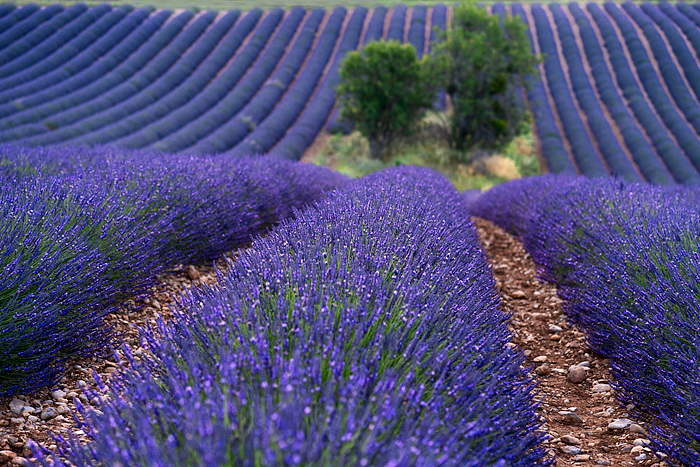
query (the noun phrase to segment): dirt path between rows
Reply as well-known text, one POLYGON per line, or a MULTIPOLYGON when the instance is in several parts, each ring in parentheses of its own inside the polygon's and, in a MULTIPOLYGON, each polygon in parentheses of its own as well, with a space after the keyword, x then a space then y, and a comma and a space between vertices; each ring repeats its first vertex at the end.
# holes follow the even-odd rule
MULTIPOLYGON (((482 245, 492 266, 495 279, 506 309, 512 312, 510 328, 513 333, 512 345, 523 350, 539 381, 541 403, 538 411, 545 423, 543 428, 550 436, 547 443, 556 457, 555 466, 581 465, 642 466, 664 467, 666 463, 661 461, 648 449, 642 422, 617 431, 607 427, 613 420, 628 418, 624 408, 619 406, 607 385, 611 377, 606 359, 590 353, 583 333, 568 325, 554 287, 539 280, 531 259, 517 240, 487 221, 475 219, 482 245), (585 379, 577 385, 569 380, 570 368, 578 365, 575 372, 585 379)), ((93 369, 106 381, 119 366, 113 357, 96 357, 89 360, 75 361, 56 388, 59 392, 45 390, 35 394, 17 396, 24 408, 17 414, 9 408, 13 398, 0 400, 0 467, 26 466, 31 455, 26 442, 33 440, 50 449, 56 449, 48 431, 65 434, 70 431, 87 441, 85 434, 75 425, 72 415, 75 411, 74 397, 82 398, 81 403, 99 407, 99 401, 89 400, 82 392, 82 387, 97 389, 91 373, 93 369), (53 412, 57 414, 44 419, 44 414, 53 412)), ((217 281, 214 266, 185 266, 161 278, 160 285, 147 297, 129 302, 117 313, 108 318, 138 357, 142 351, 139 347, 137 328, 153 322, 158 313, 169 318, 174 297, 187 288, 217 281)), ((222 257, 216 264, 222 268, 226 263, 222 257)))

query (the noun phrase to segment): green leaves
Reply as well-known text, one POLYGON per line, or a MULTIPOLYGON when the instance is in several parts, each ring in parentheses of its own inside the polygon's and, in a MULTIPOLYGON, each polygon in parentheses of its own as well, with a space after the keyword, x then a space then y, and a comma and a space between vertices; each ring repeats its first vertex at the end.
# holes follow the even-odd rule
POLYGON ((499 148, 511 141, 518 133, 527 117, 527 109, 520 96, 520 90, 525 84, 524 78, 533 73, 539 60, 531 53, 525 25, 516 17, 491 15, 483 8, 477 6, 472 2, 465 2, 455 9, 451 29, 439 34, 439 42, 434 45, 430 65, 436 78, 441 77, 443 81, 439 85, 445 88, 451 100, 453 108, 451 127, 452 144, 461 151, 476 146, 484 148, 499 148))
POLYGON ((398 139, 408 135, 415 127, 426 108, 430 108, 435 96, 435 89, 430 74, 418 59, 414 47, 408 44, 402 45, 394 41, 387 42, 371 42, 360 52, 356 51, 348 53, 339 72, 341 81, 336 92, 342 106, 341 117, 353 123, 358 130, 369 140, 372 158, 384 158, 390 154, 398 139))

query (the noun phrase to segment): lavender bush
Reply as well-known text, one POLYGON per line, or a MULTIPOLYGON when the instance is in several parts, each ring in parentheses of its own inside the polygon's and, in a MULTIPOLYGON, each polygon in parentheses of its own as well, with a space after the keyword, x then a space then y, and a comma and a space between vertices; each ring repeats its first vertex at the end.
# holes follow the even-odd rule
POLYGON ((664 452, 681 465, 700 465, 700 379, 697 368, 700 357, 700 337, 696 331, 700 317, 700 262, 697 237, 700 226, 697 189, 681 187, 659 187, 608 180, 568 180, 557 177, 538 177, 524 182, 510 192, 512 202, 507 202, 508 187, 491 199, 485 194, 472 205, 472 212, 491 212, 490 217, 519 234, 545 279, 556 283, 569 318, 585 330, 592 349, 610 358, 618 398, 624 404, 634 402, 636 416, 646 420, 655 451, 664 452))
POLYGON ((131 365, 110 382, 109 399, 96 412, 81 408, 92 443, 83 446, 77 439, 62 440, 62 453, 71 465, 212 466, 325 465, 458 466, 525 466, 548 465, 533 401, 533 382, 521 367, 523 357, 505 346, 510 337, 488 265, 458 194, 446 179, 427 169, 401 167, 370 175, 331 195, 242 252, 216 286, 187 292, 170 322, 144 332, 142 344, 147 350, 139 361, 125 348, 131 365))
POLYGON ((211 261, 225 252, 248 243, 253 236, 342 183, 346 178, 322 168, 269 158, 232 160, 189 156, 169 156, 151 152, 115 153, 103 148, 25 148, 2 145, 0 155, 0 257, 0 398, 52 385, 56 381, 67 358, 103 347, 109 334, 102 320, 124 298, 145 292, 154 282, 156 275, 179 264, 211 261))

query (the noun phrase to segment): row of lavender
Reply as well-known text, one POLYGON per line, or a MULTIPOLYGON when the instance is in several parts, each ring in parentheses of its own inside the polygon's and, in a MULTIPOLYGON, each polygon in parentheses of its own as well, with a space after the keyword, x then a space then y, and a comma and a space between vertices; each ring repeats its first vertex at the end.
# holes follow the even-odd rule
POLYGON ((511 11, 530 22, 538 48, 545 56, 543 73, 546 80, 535 85, 529 94, 537 128, 543 142, 543 154, 553 173, 581 173, 592 178, 612 174, 632 182, 647 181, 657 184, 679 183, 700 184, 700 70, 697 58, 700 54, 700 11, 698 6, 643 3, 639 6, 627 1, 620 6, 613 3, 587 4, 585 9, 574 3, 564 7, 558 4, 530 5, 529 14, 522 5, 514 4, 511 11))
POLYGON ((97 412, 83 409, 83 429, 93 440, 85 446, 77 439, 60 440, 60 451, 70 465, 217 466, 328 465, 351 466, 550 466, 533 400, 535 385, 522 366, 524 357, 506 345, 511 338, 488 265, 460 196, 445 178, 428 169, 404 167, 373 174, 336 191, 243 250, 214 286, 189 291, 182 297, 170 323, 160 322, 142 333, 143 356, 136 360, 124 346, 130 364, 109 382, 108 397, 97 412))
POLYGON ((114 153, 102 148, 30 149, 2 145, 0 152, 0 274, 0 398, 53 385, 58 379, 68 358, 93 352, 106 345, 109 332, 102 319, 126 298, 143 293, 154 284, 157 275, 180 264, 212 261, 225 252, 244 245, 270 225, 292 215, 293 210, 320 198, 323 193, 347 182, 345 178, 326 169, 268 158, 234 159, 221 157, 165 156, 147 152, 114 153))
MULTIPOLYGON (((42 9, 30 5, 15 9, 9 4, 0 13, 0 142, 19 141, 26 145, 109 144, 122 147, 209 154, 233 150, 238 155, 272 152, 290 159, 298 159, 319 133, 334 108, 339 66, 346 52, 368 41, 384 38, 403 41, 405 36, 422 53, 425 47, 428 9, 422 5, 412 9, 409 30, 405 33, 408 10, 403 4, 394 9, 385 32, 385 19, 389 13, 385 7, 376 7, 370 17, 367 8, 355 7, 350 15, 342 6, 330 12, 294 8, 286 13, 278 7, 265 13, 255 8, 243 15, 236 9, 220 16, 210 11, 198 14, 188 10, 172 18, 170 11, 135 10, 127 5, 112 9, 106 5, 90 8, 80 5, 66 8, 56 5, 42 9)), ((444 28, 448 9, 442 5, 433 7, 431 17, 437 26, 444 28)))
POLYGON ((473 214, 490 220, 519 237, 537 264, 542 277, 556 284, 570 320, 585 330, 592 349, 610 358, 615 390, 622 404, 634 403, 633 414, 647 421, 653 447, 681 465, 700 466, 700 377, 697 369, 700 362, 700 336, 696 327, 700 319, 700 251, 696 234, 700 229, 700 191, 694 188, 655 187, 645 184, 632 184, 618 180, 548 175, 503 184, 476 198, 469 206, 473 214))

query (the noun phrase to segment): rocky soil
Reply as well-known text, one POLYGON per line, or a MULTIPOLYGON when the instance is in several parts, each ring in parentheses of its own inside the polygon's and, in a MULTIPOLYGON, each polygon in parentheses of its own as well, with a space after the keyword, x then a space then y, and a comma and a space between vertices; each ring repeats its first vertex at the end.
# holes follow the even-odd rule
MULTIPOLYGON (((540 413, 544 423, 543 428, 550 436, 547 442, 556 458, 555 466, 581 465, 640 466, 664 467, 663 454, 653 452, 648 448, 643 423, 635 423, 616 402, 609 384, 611 378, 606 359, 590 353, 583 333, 568 325, 553 286, 538 281, 533 263, 520 244, 508 234, 486 221, 476 219, 480 239, 492 265, 497 284, 507 310, 512 311, 511 329, 513 333, 512 345, 522 348, 540 383, 540 413)), ((89 360, 75 361, 57 387, 34 394, 0 400, 0 467, 30 465, 31 453, 26 445, 30 439, 52 450, 56 446, 49 432, 62 433, 73 432, 77 437, 86 438, 74 421, 75 398, 98 409, 100 400, 90 400, 83 392, 84 388, 96 389, 93 368, 105 381, 121 365, 111 356, 96 356, 89 360)), ((216 279, 214 267, 184 267, 161 277, 160 284, 146 298, 127 302, 123 308, 109 319, 138 357, 142 351, 139 347, 137 326, 143 327, 159 314, 168 317, 176 295, 184 289, 204 283, 212 284, 216 279)), ((222 257, 216 264, 223 269, 225 262, 222 257)))

